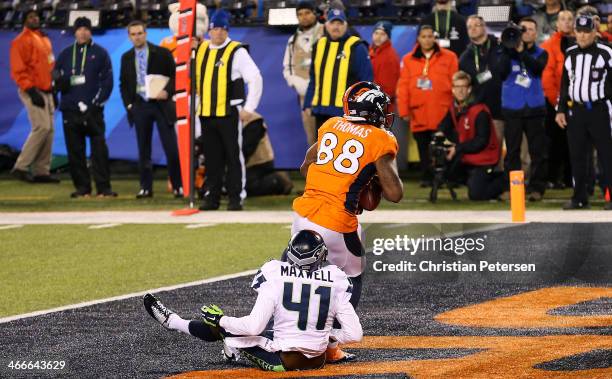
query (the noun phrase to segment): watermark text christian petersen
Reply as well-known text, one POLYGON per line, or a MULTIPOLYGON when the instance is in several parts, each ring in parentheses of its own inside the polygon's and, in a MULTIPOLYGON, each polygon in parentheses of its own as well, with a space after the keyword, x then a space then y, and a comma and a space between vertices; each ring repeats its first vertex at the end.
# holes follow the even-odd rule
POLYGON ((464 263, 460 261, 452 262, 443 261, 439 263, 435 263, 431 261, 422 261, 418 263, 405 261, 397 263, 384 263, 381 261, 375 261, 373 264, 374 271, 381 272, 481 272, 485 271, 492 272, 535 272, 535 264, 513 264, 496 262, 492 263, 482 260, 477 263, 464 263))
POLYGON ((422 235, 417 238, 410 237, 406 235, 396 235, 395 238, 377 238, 373 240, 372 254, 379 257, 386 253, 400 253, 409 254, 411 260, 402 260, 398 262, 389 262, 385 260, 377 260, 372 263, 372 267, 375 272, 536 272, 536 265, 532 263, 514 262, 510 263, 487 260, 486 250, 487 235, 476 237, 426 237, 422 235), (426 253, 444 253, 444 258, 448 259, 448 254, 453 253, 458 257, 462 256, 467 257, 468 262, 434 259, 430 255, 425 258, 426 253), (414 260, 421 258, 420 262, 414 260))

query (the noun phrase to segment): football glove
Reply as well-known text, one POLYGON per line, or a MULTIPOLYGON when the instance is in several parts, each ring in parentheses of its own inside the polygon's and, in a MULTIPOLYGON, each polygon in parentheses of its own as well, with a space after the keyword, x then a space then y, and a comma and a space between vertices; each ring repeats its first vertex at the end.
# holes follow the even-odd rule
POLYGON ((219 323, 224 314, 223 311, 216 305, 212 304, 208 306, 203 306, 201 309, 201 313, 203 320, 203 322, 212 327, 219 327, 219 323))

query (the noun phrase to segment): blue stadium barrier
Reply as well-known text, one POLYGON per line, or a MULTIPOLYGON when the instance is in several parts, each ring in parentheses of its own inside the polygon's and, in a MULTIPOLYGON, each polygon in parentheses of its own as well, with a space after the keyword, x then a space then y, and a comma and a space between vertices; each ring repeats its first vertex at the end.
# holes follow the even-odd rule
MULTIPOLYGON (((297 97, 294 91, 287 86, 282 74, 282 60, 286 43, 290 33, 276 29, 263 27, 235 27, 230 29, 231 38, 250 45, 250 52, 262 73, 264 84, 263 94, 258 110, 265 118, 269 126, 269 132, 276 156, 276 166, 280 168, 298 168, 301 163, 307 147, 306 140, 301 123, 300 111, 297 97)), ((114 80, 114 89, 105 109, 106 133, 111 159, 137 160, 137 148, 135 131, 128 126, 118 87, 120 61, 121 55, 132 47, 124 29, 112 29, 94 37, 94 41, 108 50, 112 60, 114 80)), ((0 98, 2 102, 2 112, 0 112, 0 144, 7 144, 20 150, 30 130, 26 112, 16 93, 18 89, 10 77, 9 60, 9 51, 11 42, 19 32, 3 31, 0 34, 0 98)), ((393 31, 393 43, 401 57, 411 50, 416 38, 416 26, 396 26, 393 31)), ((72 33, 49 29, 48 33, 51 39, 56 57, 63 48, 74 42, 72 33)), ((53 153, 57 155, 67 155, 62 127, 61 113, 57 112, 55 119, 55 132, 53 153)), ((165 159, 158 136, 154 132, 153 160, 157 164, 165 164, 165 159)), ((148 29, 148 40, 157 44, 170 33, 168 29, 148 29)), ((356 30, 367 40, 371 40, 372 26, 357 26, 356 30)))

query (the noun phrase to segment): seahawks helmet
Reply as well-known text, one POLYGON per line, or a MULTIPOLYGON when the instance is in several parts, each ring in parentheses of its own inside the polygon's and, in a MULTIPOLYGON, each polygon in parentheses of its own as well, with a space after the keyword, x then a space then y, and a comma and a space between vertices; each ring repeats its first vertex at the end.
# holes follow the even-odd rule
POLYGON ((350 121, 367 123, 380 128, 390 127, 393 121, 393 114, 388 113, 388 109, 390 102, 390 98, 384 92, 378 84, 366 81, 362 81, 354 84, 347 89, 343 98, 344 118, 350 121))
POLYGON ((328 250, 320 234, 311 230, 303 230, 293 235, 281 260, 285 261, 306 271, 315 271, 320 268, 327 257, 328 250))

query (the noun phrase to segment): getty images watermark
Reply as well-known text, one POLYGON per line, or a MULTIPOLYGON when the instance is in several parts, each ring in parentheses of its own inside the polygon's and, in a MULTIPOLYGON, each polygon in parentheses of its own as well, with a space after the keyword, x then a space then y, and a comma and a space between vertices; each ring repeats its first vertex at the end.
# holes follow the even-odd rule
MULTIPOLYGON (((487 240, 487 235, 475 238, 465 237, 427 237, 423 236, 416 238, 398 235, 393 238, 377 238, 373 240, 372 253, 376 256, 381 256, 387 252, 402 253, 408 253, 411 257, 421 253, 433 252, 452 253, 459 256, 482 253, 485 249, 485 244, 487 240)), ((373 270, 377 272, 504 272, 536 272, 536 265, 532 263, 506 263, 481 260, 474 262, 465 263, 460 260, 449 262, 445 260, 438 262, 430 260, 424 260, 417 262, 403 260, 399 262, 387 263, 381 260, 375 260, 373 264, 373 270)))

